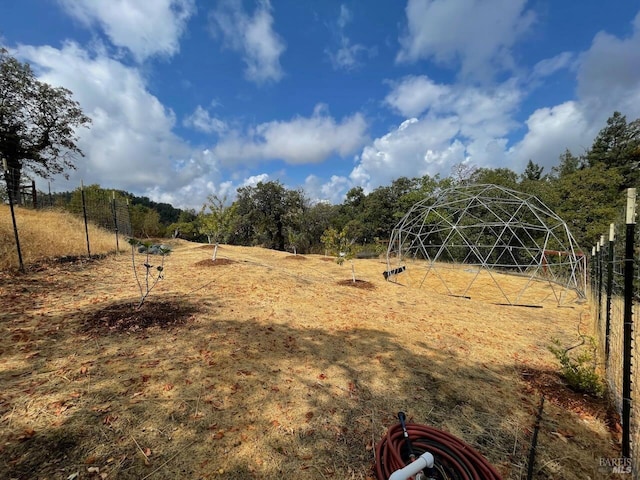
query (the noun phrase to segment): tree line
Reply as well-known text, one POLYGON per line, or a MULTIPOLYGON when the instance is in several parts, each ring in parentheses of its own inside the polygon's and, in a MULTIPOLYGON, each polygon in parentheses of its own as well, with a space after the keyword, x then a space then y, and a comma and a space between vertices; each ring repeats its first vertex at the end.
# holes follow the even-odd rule
MULTIPOLYGON (((239 187, 234 202, 210 194, 200 209, 181 209, 119 190, 106 190, 97 185, 84 186, 86 198, 115 195, 128 201, 133 234, 137 238, 175 237, 192 241, 263 247, 295 253, 323 253, 326 245, 322 237, 329 229, 370 251, 379 251, 389 238, 394 227, 416 202, 435 195, 440 190, 460 185, 481 184, 494 184, 534 195, 565 220, 581 248, 589 249, 620 215, 625 201, 623 191, 630 187, 640 186, 640 118, 628 123, 624 115, 614 112, 587 151, 578 156, 567 150, 559 156, 558 163, 548 172, 531 159, 521 175, 508 168, 481 168, 460 164, 454 167, 450 176, 401 177, 368 193, 361 187, 353 187, 346 194, 343 203, 313 202, 302 189, 288 189, 279 181, 260 182, 256 185, 239 187)), ((81 194, 79 190, 52 194, 54 205, 77 212, 81 194)))
MULTIPOLYGON (((351 188, 340 205, 311 201, 301 189, 288 189, 277 180, 239 188, 235 200, 231 203, 214 195, 207 198, 200 210, 182 210, 165 203, 159 203, 121 191, 111 193, 129 201, 129 211, 134 235, 141 238, 171 236, 197 241, 222 242, 241 245, 259 245, 269 248, 303 253, 323 251, 323 234, 330 231, 352 243, 376 247, 389 238, 394 227, 412 205, 444 188, 474 183, 495 184, 535 195, 567 222, 576 240, 585 248, 594 244, 621 212, 625 188, 640 185, 640 118, 630 122, 620 112, 614 112, 587 151, 579 155, 567 150, 559 156, 558 163, 547 172, 531 159, 521 175, 508 168, 477 168, 467 164, 456 165, 449 177, 429 176, 396 179, 367 193, 360 187, 351 188)), ((61 87, 55 88, 37 79, 28 64, 19 62, 0 47, 0 155, 4 169, 4 197, 18 198, 21 175, 26 171, 46 179, 74 168, 73 159, 84 154, 77 145, 77 129, 90 127, 91 120, 83 113, 69 90, 61 87)), ((56 194, 52 202, 70 210, 79 200, 79 191, 56 194)), ((102 195, 100 185, 85 187, 87 195, 102 195)))
MULTIPOLYGON (((565 220, 577 241, 584 248, 590 248, 621 214, 625 200, 624 191, 630 187, 640 186, 640 118, 629 123, 620 112, 615 112, 607 121, 588 150, 579 156, 567 150, 559 156, 558 163, 548 172, 530 159, 523 173, 519 174, 507 168, 478 168, 458 164, 449 177, 427 176, 412 178, 401 177, 368 193, 361 187, 355 187, 348 191, 342 204, 312 203, 301 190, 288 190, 278 181, 260 183, 255 186, 239 188, 236 200, 228 208, 232 210, 219 237, 220 241, 243 245, 259 245, 280 250, 288 249, 300 252, 317 252, 323 249, 322 235, 330 228, 340 232, 345 231, 350 239, 361 245, 375 246, 388 240, 394 227, 416 202, 433 196, 440 190, 458 185, 475 184, 495 184, 534 195, 565 220)), ((193 231, 198 233, 203 216, 195 216, 193 231)))

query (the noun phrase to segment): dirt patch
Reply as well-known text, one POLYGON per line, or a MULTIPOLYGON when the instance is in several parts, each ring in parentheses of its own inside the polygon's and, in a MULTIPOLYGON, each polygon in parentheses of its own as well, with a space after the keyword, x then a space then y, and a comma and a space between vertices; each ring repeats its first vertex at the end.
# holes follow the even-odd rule
POLYGON ((348 286, 361 289, 370 290, 374 290, 375 286, 370 282, 363 280, 356 279, 356 281, 350 280, 342 280, 337 282, 338 285, 344 286, 348 286))
POLYGON ((603 421, 614 437, 618 436, 621 431, 620 420, 618 414, 605 398, 597 398, 589 395, 576 392, 569 387, 562 378, 559 372, 532 368, 522 368, 519 373, 526 384, 525 390, 529 393, 535 393, 545 395, 545 400, 577 415, 583 419, 598 419, 603 421))
POLYGON ((214 266, 229 265, 237 262, 232 260, 223 258, 218 258, 214 260, 211 259, 207 259, 196 262, 195 265, 199 267, 210 267, 214 266))
POLYGON ((138 309, 137 302, 118 303, 110 305, 92 313, 85 318, 82 330, 87 333, 101 334, 131 332, 144 330, 155 327, 166 329, 181 325, 187 322, 197 310, 195 306, 188 303, 177 301, 160 301, 155 300, 146 302, 138 309))
POLYGON ((301 255, 290 255, 283 258, 286 260, 303 261, 307 258, 301 255))

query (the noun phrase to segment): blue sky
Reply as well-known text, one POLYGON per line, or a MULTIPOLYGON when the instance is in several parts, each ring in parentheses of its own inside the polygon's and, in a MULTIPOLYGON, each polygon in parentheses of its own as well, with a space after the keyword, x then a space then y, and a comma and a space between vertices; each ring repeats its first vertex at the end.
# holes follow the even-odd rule
POLYGON ((475 167, 506 167, 521 173, 529 158, 549 171, 566 148, 581 155, 614 111, 621 111, 630 120, 640 117, 640 1, 628 0, 566 2, 554 0, 380 0, 372 1, 250 0, 8 0, 0 3, 0 43, 23 61, 29 62, 41 80, 69 88, 93 121, 91 128, 78 131, 80 145, 87 156, 78 159, 69 181, 57 177, 51 184, 54 190, 75 189, 82 181, 125 190, 178 206, 199 208, 209 194, 232 198, 238 187, 276 179, 289 188, 303 188, 310 199, 340 202, 351 187, 362 186, 367 192, 400 176, 451 175, 453 165, 464 164, 475 167))

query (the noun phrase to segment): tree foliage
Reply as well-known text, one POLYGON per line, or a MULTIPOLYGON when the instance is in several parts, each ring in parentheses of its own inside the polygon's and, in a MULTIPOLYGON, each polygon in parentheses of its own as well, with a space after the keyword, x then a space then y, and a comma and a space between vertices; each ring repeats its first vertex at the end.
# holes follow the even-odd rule
POLYGON ((234 205, 229 206, 226 202, 226 197, 221 199, 215 195, 209 195, 206 202, 203 206, 199 215, 199 233, 206 235, 209 244, 215 244, 213 256, 213 260, 216 260, 219 243, 227 238, 230 233, 232 219, 235 209, 234 205))
POLYGON ((356 283, 355 268, 353 264, 353 259, 357 252, 358 248, 353 234, 350 232, 348 226, 339 231, 331 227, 322 235, 321 240, 326 249, 331 253, 336 256, 336 262, 340 265, 342 265, 346 259, 351 262, 352 268, 352 281, 356 283))
POLYGON ((518 177, 517 173, 507 168, 480 168, 475 170, 471 176, 469 183, 472 184, 493 184, 512 189, 517 189, 518 183, 518 177))
POLYGON ((236 206, 232 237, 235 243, 246 245, 259 245, 278 250, 285 250, 287 229, 299 230, 306 207, 306 201, 302 192, 297 190, 288 190, 279 182, 269 181, 271 182, 260 182, 255 186, 240 187, 237 192, 236 206))
POLYGON ((140 205, 156 211, 159 216, 159 220, 162 225, 166 226, 172 223, 179 221, 179 217, 182 210, 174 207, 170 204, 162 202, 155 202, 144 196, 141 197, 127 194, 131 199, 131 205, 140 205))
POLYGON ((164 229, 160 221, 160 214, 154 209, 139 204, 137 205, 130 205, 129 212, 133 236, 137 238, 156 238, 164 235, 164 229))
POLYGON ((91 121, 82 111, 79 104, 72 99, 72 92, 64 87, 54 87, 38 80, 28 64, 21 62, 9 55, 5 49, 0 49, 0 156, 6 160, 9 171, 4 175, 13 198, 18 198, 21 177, 24 169, 44 178, 59 174, 67 176, 66 171, 75 167, 73 163, 74 156, 84 155, 78 146, 76 128, 87 127, 91 121))
POLYGON ((83 215, 85 208, 88 215, 96 225, 106 228, 113 228, 114 224, 113 199, 115 198, 119 204, 126 204, 127 198, 124 193, 120 191, 108 190, 101 187, 98 183, 78 188, 72 192, 69 201, 63 208, 77 215, 83 215), (83 194, 84 196, 84 208, 83 205, 83 194))
POLYGON ((521 181, 538 181, 542 179, 542 174, 545 168, 535 163, 530 159, 527 164, 526 168, 521 176, 521 181))
POLYGON ((620 190, 637 186, 640 182, 640 118, 627 124, 626 117, 619 112, 616 112, 608 119, 605 127, 600 131, 586 155, 586 162, 591 168, 601 164, 608 170, 616 170, 622 178, 619 188, 620 190))

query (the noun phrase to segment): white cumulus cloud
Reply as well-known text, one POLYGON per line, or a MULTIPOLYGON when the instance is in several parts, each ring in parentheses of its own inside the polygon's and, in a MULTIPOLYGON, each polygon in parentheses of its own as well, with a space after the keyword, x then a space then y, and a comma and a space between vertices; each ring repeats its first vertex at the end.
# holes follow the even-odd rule
POLYGON ((640 117, 640 12, 632 21, 633 31, 627 38, 620 38, 603 31, 598 33, 594 38, 590 49, 581 56, 577 77, 578 83, 578 94, 581 101, 589 110, 599 116, 603 110, 607 117, 616 109, 634 119, 640 117))
POLYGON ((545 173, 550 173, 551 167, 557 165, 559 156, 568 148, 576 155, 581 155, 591 144, 599 127, 588 122, 580 105, 574 101, 569 101, 562 104, 551 107, 540 108, 533 112, 526 121, 527 131, 522 140, 508 150, 509 156, 520 164, 522 164, 530 159, 536 163, 546 168, 545 173))
POLYGON ((186 126, 205 133, 213 133, 222 134, 226 132, 229 128, 226 122, 215 117, 212 117, 206 109, 199 105, 198 105, 193 113, 185 118, 183 122, 184 126, 186 126))
POLYGON ((64 9, 72 16, 87 26, 98 24, 114 45, 128 49, 139 62, 151 56, 159 54, 169 56, 173 55, 179 51, 179 40, 186 28, 187 21, 195 13, 195 0, 58 0, 64 9))
POLYGON ((280 62, 280 57, 286 49, 285 43, 273 28, 272 8, 269 0, 260 0, 253 15, 249 15, 243 8, 240 0, 223 0, 210 15, 211 31, 215 38, 222 37, 224 46, 242 54, 243 59, 246 65, 245 74, 248 80, 260 84, 268 82, 278 82, 283 76, 283 72, 280 62))
POLYGON ((621 38, 603 31, 596 34, 589 49, 579 54, 563 53, 544 63, 539 63, 534 70, 549 73, 565 67, 570 63, 577 73, 577 98, 559 104, 536 109, 526 120, 527 130, 523 138, 508 150, 508 156, 514 164, 524 165, 529 159, 547 168, 547 172, 558 163, 558 157, 568 148, 575 155, 582 155, 590 148, 597 133, 605 126, 607 118, 619 110, 630 121, 640 117, 640 13, 633 19, 631 35, 621 38))
POLYGON ((384 102, 394 111, 406 118, 395 128, 364 147, 350 176, 352 183, 371 189, 380 184, 386 184, 400 176, 414 177, 426 174, 448 176, 454 164, 465 162, 481 167, 503 166, 506 159, 505 150, 509 133, 519 124, 512 118, 521 101, 523 94, 515 81, 511 80, 494 87, 479 88, 461 84, 438 84, 426 76, 408 76, 396 82, 391 82, 391 90, 384 102))
MULTIPOLYGON (((193 190, 194 186, 188 187, 196 179, 205 177, 212 181, 218 178, 217 162, 210 152, 195 151, 174 133, 175 115, 148 91, 144 79, 138 70, 98 53, 90 53, 73 43, 68 43, 61 48, 22 46, 15 50, 16 56, 30 62, 39 78, 53 85, 62 85, 71 90, 84 111, 92 120, 91 128, 78 130, 79 145, 86 156, 76 160, 77 171, 72 171, 69 183, 59 178, 54 183, 56 189, 76 189, 82 178, 86 184, 97 183, 107 188, 121 188, 137 194, 156 191, 177 192, 185 188, 193 190)), ((174 192, 175 205, 189 204, 189 197, 194 195, 185 190, 185 198, 174 192)))
POLYGON ((354 153, 366 140, 367 123, 362 115, 358 113, 337 121, 326 113, 324 106, 318 105, 311 117, 297 117, 287 121, 271 121, 249 129, 245 134, 235 131, 224 137, 213 148, 217 158, 226 165, 250 164, 263 160, 280 159, 290 164, 318 163, 333 155, 345 156, 354 153))
POLYGON ((428 116, 422 119, 412 118, 403 122, 395 129, 376 139, 369 145, 365 146, 359 157, 359 162, 350 174, 350 179, 354 184, 364 186, 368 191, 378 185, 387 184, 392 180, 401 176, 413 177, 428 174, 442 173, 444 160, 458 163, 464 160, 464 152, 454 140, 459 133, 459 125, 455 116, 439 117, 428 116))
POLYGON ((343 3, 340 7, 340 13, 336 23, 335 34, 339 46, 336 48, 328 48, 324 50, 328 56, 334 69, 352 70, 362 65, 363 61, 363 57, 374 57, 377 53, 377 49, 373 47, 367 47, 362 44, 356 43, 352 43, 351 39, 346 35, 345 30, 347 24, 351 22, 353 18, 352 12, 343 3))
POLYGON ((407 27, 400 39, 401 49, 396 57, 399 62, 414 62, 422 59, 431 60, 447 66, 460 66, 460 74, 464 77, 472 76, 490 78, 495 70, 510 69, 512 61, 510 51, 511 47, 528 31, 535 19, 533 12, 525 9, 527 0, 409 0, 406 9, 407 27))

